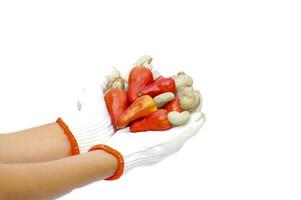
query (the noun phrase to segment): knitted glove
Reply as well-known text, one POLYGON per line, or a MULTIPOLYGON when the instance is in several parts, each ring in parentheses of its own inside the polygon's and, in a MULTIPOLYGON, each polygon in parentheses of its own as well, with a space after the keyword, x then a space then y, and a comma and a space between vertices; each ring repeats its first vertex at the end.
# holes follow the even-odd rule
POLYGON ((116 132, 108 141, 103 144, 92 147, 89 151, 98 150, 104 150, 112 154, 118 159, 119 163, 119 167, 115 174, 107 179, 105 180, 111 180, 118 179, 122 174, 127 172, 131 170, 136 167, 143 166, 152 165, 177 152, 183 145, 187 140, 196 134, 205 122, 205 115, 199 111, 197 111, 191 115, 189 122, 183 126, 175 127, 167 131, 151 131, 140 133, 131 133, 128 128, 123 129, 116 132))
POLYGON ((76 155, 80 153, 84 153, 88 151, 91 147, 97 144, 101 144, 108 140, 114 133, 114 129, 111 122, 104 100, 104 92, 110 85, 112 80, 120 76, 120 72, 114 68, 113 68, 111 72, 100 81, 91 81, 91 79, 89 83, 86 83, 86 87, 81 91, 79 97, 77 101, 77 107, 76 112, 68 113, 63 113, 62 117, 57 119, 57 123, 62 127, 70 142, 71 147, 70 150, 70 155, 76 155))

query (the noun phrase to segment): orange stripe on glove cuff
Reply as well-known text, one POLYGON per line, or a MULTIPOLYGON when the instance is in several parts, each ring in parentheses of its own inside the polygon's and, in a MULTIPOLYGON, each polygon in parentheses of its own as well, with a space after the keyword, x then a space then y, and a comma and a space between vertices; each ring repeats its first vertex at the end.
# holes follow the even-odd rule
MULTIPOLYGON (((91 148, 90 148, 89 152, 92 151, 99 150, 103 150, 109 153, 115 157, 118 161, 118 168, 116 172, 113 176, 110 177, 105 179, 106 180, 115 180, 119 178, 120 178, 123 173, 124 169, 124 160, 122 154, 121 154, 116 150, 106 145, 102 144, 98 145, 96 145, 91 148)), ((69 155, 72 156, 80 154, 80 152, 78 144, 75 138, 69 128, 64 121, 60 118, 59 117, 56 121, 64 131, 64 132, 68 139, 70 143, 70 150, 69 155)))
POLYGON ((58 118, 56 121, 64 131, 64 132, 68 139, 70 143, 70 148, 71 146, 70 150, 69 155, 72 156, 80 154, 80 152, 78 144, 75 138, 69 128, 61 118, 58 118))
POLYGON ((120 153, 116 150, 106 145, 102 144, 98 145, 96 145, 92 147, 88 152, 98 150, 103 150, 109 153, 115 157, 118 161, 118 168, 114 175, 110 177, 105 179, 106 180, 115 180, 119 178, 120 178, 123 173, 124 169, 124 159, 121 153, 120 153))

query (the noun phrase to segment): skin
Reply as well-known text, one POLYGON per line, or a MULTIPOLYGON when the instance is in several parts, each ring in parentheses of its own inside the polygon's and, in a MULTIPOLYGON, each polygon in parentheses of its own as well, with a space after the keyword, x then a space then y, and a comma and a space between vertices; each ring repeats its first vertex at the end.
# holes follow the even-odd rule
POLYGON ((56 123, 48 124, 32 128, 16 132, 5 134, 0 134, 0 163, 12 163, 35 162, 40 162, 54 160, 69 157, 68 153, 70 149, 70 144, 67 138, 64 133, 63 129, 56 123))
POLYGON ((68 155, 70 144, 59 125, 55 123, 45 125, 13 133, 9 134, 0 134, 0 199, 13 200, 45 200, 57 198, 65 194, 70 192, 74 189, 111 176, 115 173, 118 167, 118 163, 116 158, 110 154, 104 151, 94 151, 70 157, 68 155))

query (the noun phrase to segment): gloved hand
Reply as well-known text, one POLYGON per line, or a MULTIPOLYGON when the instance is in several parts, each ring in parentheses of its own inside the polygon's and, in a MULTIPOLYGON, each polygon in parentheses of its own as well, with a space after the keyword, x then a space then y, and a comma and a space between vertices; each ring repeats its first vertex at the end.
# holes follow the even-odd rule
POLYGON ((70 136, 69 140, 77 145, 73 148, 79 148, 78 152, 82 153, 95 150, 104 150, 112 154, 118 159, 119 165, 117 172, 106 180, 113 180, 118 178, 123 174, 136 167, 150 165, 154 164, 160 161, 179 150, 187 140, 196 134, 205 122, 205 116, 200 110, 200 108, 192 113, 190 119, 185 125, 173 128, 167 131, 151 131, 140 133, 131 133, 128 128, 121 129, 114 133, 114 129, 111 122, 104 100, 104 93, 115 78, 120 76, 119 72, 114 70, 99 84, 92 83, 84 89, 77 102, 78 112, 73 117, 64 119, 66 123, 58 121, 65 130, 65 133, 70 136))
POLYGON ((77 101, 74 105, 74 109, 66 113, 63 113, 61 117, 57 121, 63 129, 69 140, 71 145, 70 155, 74 155, 87 152, 91 147, 97 144, 101 144, 108 140, 114 133, 114 129, 111 122, 104 100, 104 92, 111 83, 111 79, 112 80, 120 76, 120 72, 115 69, 114 68, 111 72, 106 72, 107 76, 104 76, 101 81, 97 80, 90 80, 85 83, 85 87, 79 92, 77 101))
POLYGON ((124 159, 124 172, 127 172, 132 169, 139 166, 145 166, 154 164, 162 160, 168 156, 172 154, 177 152, 183 145, 187 140, 196 134, 205 122, 205 115, 200 112, 196 112, 192 114, 190 119, 186 125, 175 127, 171 129, 166 131, 150 131, 139 133, 131 133, 128 128, 123 129, 116 132, 105 144, 106 145, 116 150, 122 154, 124 159))
POLYGON ((113 180, 119 178, 123 174, 127 172, 136 167, 143 166, 151 165, 159 162, 168 156, 173 154, 177 152, 183 145, 187 140, 196 134, 205 122, 205 116, 200 110, 201 106, 198 107, 200 108, 193 112, 189 120, 185 125, 176 127, 166 131, 150 131, 139 133, 131 133, 128 127, 117 131, 113 135, 110 139, 103 143, 99 145, 93 146, 89 151, 98 150, 104 150, 114 155, 118 159, 119 163, 119 167, 116 173, 111 177, 105 180, 113 180))
MULTIPOLYGON (((100 76, 101 80, 86 80, 89 81, 85 83, 85 87, 81 90, 75 106, 77 108, 61 115, 61 118, 57 118, 57 123, 62 127, 70 142, 71 146, 70 155, 76 155, 80 153, 84 153, 88 151, 91 147, 97 144, 101 144, 108 140, 114 133, 114 128, 111 123, 111 120, 108 113, 104 100, 104 92, 112 86, 113 81, 122 76, 121 75, 120 71, 115 68, 109 69, 104 67, 103 72, 104 76, 100 76)), ((142 56, 133 66, 143 65, 152 68, 151 62, 152 58, 149 56, 142 56)), ((152 74, 156 74, 154 70, 152 74)), ((128 78, 122 77, 126 80, 128 78)))
POLYGON ((201 111, 197 111, 192 114, 190 119, 185 125, 176 127, 166 131, 151 131, 140 133, 130 133, 129 128, 125 128, 118 131, 107 141, 103 144, 94 146, 89 150, 104 150, 112 154, 117 158, 119 163, 119 167, 116 173, 111 177, 105 180, 113 180, 119 178, 123 174, 127 172, 136 167, 143 166, 151 165, 159 162, 168 156, 173 154, 177 152, 183 145, 186 141, 196 134, 206 121, 205 116, 201 111))

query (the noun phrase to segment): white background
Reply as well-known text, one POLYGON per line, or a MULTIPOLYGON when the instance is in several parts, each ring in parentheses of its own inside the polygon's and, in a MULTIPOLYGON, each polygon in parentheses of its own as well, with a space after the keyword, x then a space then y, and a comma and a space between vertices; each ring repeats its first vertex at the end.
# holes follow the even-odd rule
POLYGON ((73 1, 0 1, 0 132, 7 132, 54 121, 74 100, 76 91, 80 89, 84 80, 101 77, 104 69, 113 66, 126 69, 141 55, 149 54, 154 57, 154 65, 163 74, 170 75, 182 69, 194 78, 196 87, 200 89, 204 97, 203 110, 207 116, 207 122, 197 136, 188 141, 179 153, 152 167, 139 168, 129 173, 120 180, 113 182, 99 182, 74 191, 61 199, 144 199, 148 200, 159 199, 266 199, 301 199, 301 125, 300 120, 301 86, 301 7, 298 1, 259 0, 247 1, 192 1, 188 0, 182 1, 73 1))

